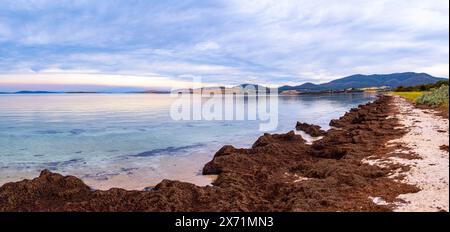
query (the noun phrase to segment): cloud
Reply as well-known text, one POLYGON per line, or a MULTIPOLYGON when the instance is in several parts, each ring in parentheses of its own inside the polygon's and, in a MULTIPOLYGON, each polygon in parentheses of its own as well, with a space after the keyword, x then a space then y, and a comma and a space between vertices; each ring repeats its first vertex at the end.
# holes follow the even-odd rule
POLYGON ((215 50, 220 48, 220 47, 217 43, 210 41, 206 42, 202 42, 195 45, 195 48, 201 51, 211 50, 215 50))
MULTIPOLYGON (((91 70, 67 70, 49 69, 38 73, 18 74, 0 74, 0 90, 8 89, 12 86, 26 86, 28 85, 36 87, 43 86, 69 86, 68 90, 75 91, 69 87, 72 86, 81 86, 88 87, 93 86, 113 88, 122 87, 139 89, 140 90, 167 90, 172 89, 192 87, 195 80, 193 77, 183 81, 179 80, 174 80, 168 77, 152 75, 127 75, 111 74, 97 73, 91 70)), ((215 83, 205 84, 203 82, 202 86, 218 86, 215 83)), ((39 90, 46 90, 45 88, 43 89, 36 89, 39 90)), ((81 89, 81 91, 85 91, 85 89, 81 89)))
POLYGON ((9 28, 10 27, 8 27, 0 22, 0 43, 2 40, 6 40, 7 36, 8 38, 11 32, 9 28))
POLYGON ((242 1, 235 0, 197 1, 135 1, 131 4, 120 1, 77 1, 1 0, 0 17, 0 72, 6 74, 36 73, 51 69, 71 71, 78 70, 94 71, 99 74, 164 76, 172 80, 183 81, 188 76, 201 76, 209 83, 237 84, 244 82, 253 82, 278 85, 289 83, 298 84, 305 82, 325 82, 335 78, 358 73, 382 73, 412 71, 426 71, 433 75, 448 77, 449 49, 449 2, 440 0, 382 0, 378 1, 360 0, 331 1, 327 0, 274 0, 242 1))

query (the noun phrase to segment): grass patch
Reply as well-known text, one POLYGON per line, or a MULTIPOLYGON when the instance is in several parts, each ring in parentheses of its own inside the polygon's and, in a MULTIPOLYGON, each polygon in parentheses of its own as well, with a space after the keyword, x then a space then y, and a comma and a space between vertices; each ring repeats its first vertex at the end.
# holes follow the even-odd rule
POLYGON ((409 101, 414 102, 416 102, 416 99, 423 94, 427 92, 419 91, 415 91, 413 92, 392 92, 392 94, 401 96, 402 97, 403 97, 409 101))

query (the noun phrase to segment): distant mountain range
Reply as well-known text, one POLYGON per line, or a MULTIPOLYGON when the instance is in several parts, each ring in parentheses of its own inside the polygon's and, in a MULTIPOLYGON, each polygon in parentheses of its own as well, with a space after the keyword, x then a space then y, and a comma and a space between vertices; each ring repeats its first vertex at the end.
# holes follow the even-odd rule
POLYGON ((171 93, 168 91, 151 90, 145 91, 138 91, 118 92, 111 92, 101 91, 97 92, 93 91, 69 91, 65 92, 49 91, 34 91, 24 90, 26 91, 8 92, 0 92, 0 94, 92 94, 117 93, 121 93, 148 94, 152 93, 155 94, 160 94, 171 93))
POLYGON ((328 83, 320 84, 307 83, 297 86, 283 86, 279 88, 279 92, 288 91, 311 92, 318 92, 330 90, 343 90, 352 88, 355 89, 361 88, 380 87, 386 86, 387 87, 394 88, 400 86, 411 86, 423 84, 434 83, 441 80, 449 80, 446 78, 442 78, 434 77, 425 73, 421 73, 407 72, 405 73, 384 74, 364 75, 358 74, 334 80, 328 83))
POLYGON ((65 92, 61 92, 47 91, 31 91, 25 90, 27 91, 19 91, 14 93, 19 94, 50 94, 63 93, 65 92))
MULTIPOLYGON (((253 93, 257 93, 262 90, 265 89, 266 92, 269 93, 269 89, 265 87, 260 85, 250 84, 242 84, 235 86, 231 87, 219 86, 206 87, 194 89, 190 88, 186 89, 178 89, 171 92, 176 93, 183 93, 204 94, 208 94, 212 93, 221 94, 236 94, 253 93)), ((274 89, 276 93, 276 91, 278 90, 274 89)))
MULTIPOLYGON (((279 92, 289 94, 308 93, 312 93, 333 91, 342 91, 350 89, 357 89, 377 87, 395 88, 399 86, 412 86, 424 84, 434 83, 438 81, 448 81, 448 78, 440 78, 424 73, 405 72, 405 73, 384 74, 364 75, 360 74, 349 76, 331 81, 331 82, 321 84, 307 83, 296 86, 283 86, 279 88, 279 92)), ((206 91, 207 92, 227 93, 244 92, 248 92, 247 87, 253 86, 256 91, 263 86, 251 84, 242 84, 230 88, 221 86, 215 87, 208 87, 192 90, 194 89, 180 89, 173 92, 197 93, 206 91)), ((0 92, 0 94, 40 94, 73 93, 116 93, 114 92, 65 92, 43 91, 20 91, 18 92, 0 92)), ((127 93, 171 93, 168 91, 147 90, 149 91, 136 91, 124 92, 127 93)))
MULTIPOLYGON (((425 73, 406 72, 406 73, 383 74, 365 75, 358 74, 334 80, 330 82, 322 84, 307 83, 297 86, 283 86, 278 89, 279 92, 283 94, 292 94, 294 95, 302 93, 308 93, 337 92, 347 92, 347 90, 356 91, 362 91, 361 89, 369 88, 390 89, 400 86, 412 86, 424 84, 434 83, 438 81, 448 81, 448 79, 435 77, 425 73)), ((183 89, 177 90, 177 92, 196 93, 209 93, 213 92, 222 93, 232 93, 239 92, 243 93, 248 92, 247 87, 251 86, 257 90, 263 86, 251 84, 243 84, 232 87, 225 87, 221 86, 215 87, 208 87, 196 89, 183 89)))
POLYGON ((44 91, 27 91, 29 90, 25 91, 11 92, 0 92, 0 94, 50 94, 65 93, 63 92, 44 91))

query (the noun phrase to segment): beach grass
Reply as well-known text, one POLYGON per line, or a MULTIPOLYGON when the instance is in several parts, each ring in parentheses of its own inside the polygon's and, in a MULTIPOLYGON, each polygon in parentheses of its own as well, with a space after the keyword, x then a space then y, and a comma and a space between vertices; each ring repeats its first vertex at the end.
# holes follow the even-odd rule
POLYGON ((416 99, 423 94, 427 92, 421 91, 413 91, 411 92, 392 92, 392 94, 401 96, 409 101, 414 102, 416 102, 416 99))

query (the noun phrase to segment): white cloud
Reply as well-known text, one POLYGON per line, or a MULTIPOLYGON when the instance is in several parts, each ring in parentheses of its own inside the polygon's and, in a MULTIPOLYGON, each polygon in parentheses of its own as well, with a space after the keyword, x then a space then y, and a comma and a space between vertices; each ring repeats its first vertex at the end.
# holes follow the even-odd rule
POLYGON ((215 50, 220 48, 220 47, 217 43, 210 41, 205 42, 199 43, 195 45, 195 48, 201 51, 211 50, 215 50))
POLYGON ((0 43, 4 41, 14 45, 0 47, 0 69, 21 72, 28 70, 74 70, 95 71, 99 73, 125 75, 143 75, 154 74, 179 79, 190 75, 203 76, 206 81, 213 83, 259 82, 272 84, 299 83, 308 81, 323 82, 347 75, 358 73, 382 73, 412 71, 425 71, 437 76, 448 77, 449 49, 449 2, 444 0, 381 0, 377 1, 363 0, 330 1, 326 0, 251 0, 247 1, 233 0, 219 0, 199 3, 195 1, 166 3, 157 1, 137 1, 132 4, 108 1, 79 1, 75 2, 57 1, 6 1, 6 7, 0 9, 0 43), (1 18, 3 10, 10 15, 20 12, 17 17, 1 18))
MULTIPOLYGON (((79 86, 98 86, 121 87, 128 87, 137 88, 145 90, 179 88, 188 88, 193 86, 192 78, 185 78, 188 80, 173 80, 172 78, 161 76, 127 75, 111 74, 84 72, 81 70, 70 70, 63 71, 59 70, 48 70, 48 71, 29 74, 0 74, 0 86, 24 86, 28 85, 59 86, 57 85, 66 86, 74 85, 79 86)), ((205 83, 201 86, 217 86, 217 84, 211 83, 205 83)))
POLYGON ((436 64, 433 64, 429 66, 426 66, 418 70, 419 72, 432 73, 440 77, 447 77, 449 76, 449 72, 450 66, 449 68, 449 63, 440 63, 436 64))

